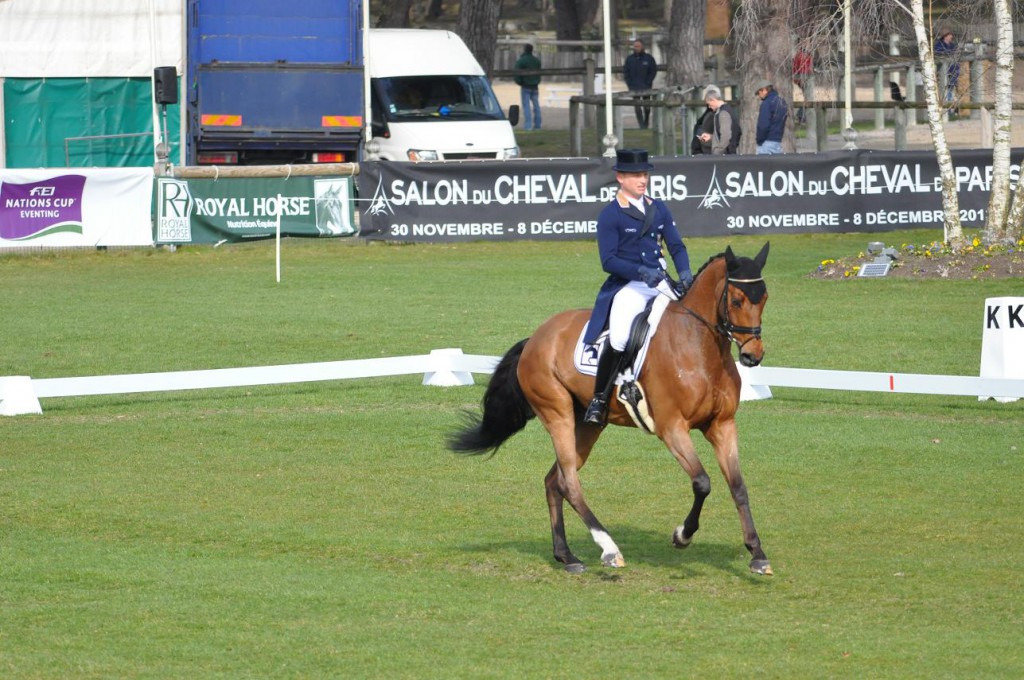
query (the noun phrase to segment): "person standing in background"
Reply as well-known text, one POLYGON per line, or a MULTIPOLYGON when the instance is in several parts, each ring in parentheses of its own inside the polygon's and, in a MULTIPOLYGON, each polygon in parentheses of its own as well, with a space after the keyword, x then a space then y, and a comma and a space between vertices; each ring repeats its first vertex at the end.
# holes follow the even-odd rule
MULTIPOLYGON (((623 67, 624 80, 631 93, 645 93, 651 91, 657 72, 657 63, 653 56, 647 53, 642 40, 638 39, 633 42, 633 52, 626 57, 623 67)), ((635 111, 640 130, 649 128, 650 107, 637 104, 635 111)), ((639 96, 635 95, 639 101, 648 100, 650 96, 639 96)))
MULTIPOLYGON (((806 87, 807 81, 813 74, 813 59, 811 53, 802 47, 800 47, 794 56, 792 65, 793 77, 793 83, 799 87, 804 100, 806 100, 807 96, 806 87)), ((796 113, 796 122, 801 125, 805 119, 805 111, 803 106, 800 106, 796 113)))
POLYGON ((762 100, 760 106, 756 129, 757 155, 770 155, 783 153, 781 144, 785 128, 785 122, 788 115, 788 107, 784 100, 779 96, 770 80, 761 80, 756 86, 756 95, 762 100))
MULTIPOLYGON (((525 130, 541 129, 541 112, 539 102, 539 84, 542 77, 538 74, 524 74, 514 76, 514 82, 521 87, 521 104, 525 130)), ((514 64, 514 70, 539 70, 542 62, 533 53, 533 48, 532 44, 525 44, 523 52, 514 64)))
MULTIPOLYGON (((934 58, 939 62, 938 66, 948 62, 948 66, 946 70, 945 93, 944 99, 947 104, 951 104, 956 96, 956 90, 960 73, 960 65, 956 59, 957 45, 952 31, 944 28, 934 46, 934 58)), ((950 110, 950 117, 955 116, 954 112, 950 110)))
POLYGON ((691 141, 691 155, 711 155, 711 145, 710 141, 714 130, 714 111, 707 105, 705 109, 697 119, 693 131, 693 137, 691 141))
POLYGON ((721 91, 716 85, 710 85, 704 89, 704 100, 709 109, 713 110, 712 132, 702 134, 702 142, 708 144, 712 155, 736 154, 741 134, 739 122, 729 105, 724 102, 721 91))

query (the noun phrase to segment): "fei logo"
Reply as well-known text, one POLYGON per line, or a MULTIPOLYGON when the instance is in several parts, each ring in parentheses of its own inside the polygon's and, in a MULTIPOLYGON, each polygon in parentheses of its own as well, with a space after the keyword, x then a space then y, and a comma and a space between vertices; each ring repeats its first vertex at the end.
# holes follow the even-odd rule
POLYGON ((192 240, 190 219, 195 203, 191 195, 187 181, 177 180, 169 178, 157 178, 157 227, 156 242, 188 242, 192 240))
POLYGON ((23 241, 39 239, 58 234, 83 234, 83 217, 84 191, 86 180, 85 175, 56 175, 40 181, 26 183, 0 182, 0 240, 23 241))

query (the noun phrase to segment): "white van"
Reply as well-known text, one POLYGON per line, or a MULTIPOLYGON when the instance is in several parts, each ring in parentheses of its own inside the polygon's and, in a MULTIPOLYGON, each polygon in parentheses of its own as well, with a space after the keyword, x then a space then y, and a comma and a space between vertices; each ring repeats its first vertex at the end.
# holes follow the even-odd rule
POLYGON ((475 159, 505 159, 518 157, 519 153, 512 127, 518 120, 519 106, 510 107, 509 119, 504 114, 482 68, 459 36, 449 31, 412 29, 374 29, 369 31, 369 43, 365 52, 371 79, 372 138, 367 147, 370 156, 383 160, 402 161, 421 161, 475 159))

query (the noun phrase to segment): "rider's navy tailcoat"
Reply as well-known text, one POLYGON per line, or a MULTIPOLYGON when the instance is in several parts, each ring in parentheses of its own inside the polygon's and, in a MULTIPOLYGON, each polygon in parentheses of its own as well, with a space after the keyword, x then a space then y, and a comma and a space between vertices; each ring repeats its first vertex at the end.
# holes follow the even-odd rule
POLYGON ((597 296, 584 341, 592 344, 606 327, 613 298, 618 291, 630 282, 641 280, 638 271, 641 266, 661 269, 662 243, 666 245, 680 278, 689 277, 690 269, 688 254, 667 206, 660 200, 644 197, 646 209, 655 211, 649 229, 643 234, 644 215, 626 200, 617 197, 600 212, 597 224, 598 249, 603 270, 609 274, 597 296))

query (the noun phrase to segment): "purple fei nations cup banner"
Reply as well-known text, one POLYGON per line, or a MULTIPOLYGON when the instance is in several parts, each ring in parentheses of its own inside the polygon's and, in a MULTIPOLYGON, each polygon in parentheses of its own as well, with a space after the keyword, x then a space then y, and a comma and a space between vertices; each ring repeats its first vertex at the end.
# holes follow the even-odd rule
POLYGON ((22 184, 6 181, 0 184, 0 238, 13 241, 39 238, 58 232, 82 233, 82 202, 86 179, 83 175, 69 174, 57 176, 41 181, 22 184))
POLYGON ((151 213, 153 174, 150 168, 56 168, 52 169, 0 169, 0 249, 66 247, 145 246, 153 245, 151 213))

